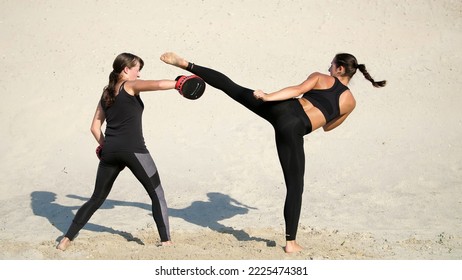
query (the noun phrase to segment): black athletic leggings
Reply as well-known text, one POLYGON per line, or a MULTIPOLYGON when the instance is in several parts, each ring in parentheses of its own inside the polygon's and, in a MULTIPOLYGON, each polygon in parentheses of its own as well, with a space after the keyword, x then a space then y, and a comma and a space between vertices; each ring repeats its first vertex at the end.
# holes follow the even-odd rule
POLYGON ((233 99, 249 109, 272 124, 274 128, 277 150, 286 185, 287 191, 284 208, 284 215, 286 227, 286 240, 295 240, 301 211, 302 197, 304 182, 305 158, 303 144, 303 136, 311 132, 312 127, 309 119, 298 100, 294 99, 284 101, 272 102, 266 102, 256 99, 253 94, 254 90, 242 87, 223 74, 214 70, 189 63, 187 70, 199 76, 208 84, 224 92, 233 99))
POLYGON ((103 203, 107 197, 119 173, 127 166, 144 187, 148 194, 152 202, 152 213, 162 242, 170 241, 167 206, 158 172, 154 162, 150 154, 146 153, 142 154, 125 152, 105 153, 103 148, 102 156, 99 165, 96 178, 95 188, 90 200, 83 205, 78 211, 68 231, 65 236, 72 240, 88 221, 95 212, 103 203))

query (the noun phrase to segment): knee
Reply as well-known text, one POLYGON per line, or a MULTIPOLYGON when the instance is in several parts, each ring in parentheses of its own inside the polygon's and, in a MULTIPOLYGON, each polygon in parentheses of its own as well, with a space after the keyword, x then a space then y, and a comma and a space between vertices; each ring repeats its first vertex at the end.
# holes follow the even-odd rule
POLYGON ((300 200, 304 191, 304 187, 302 183, 294 183, 287 186, 287 195, 293 197, 298 198, 299 196, 300 200))
POLYGON ((94 197, 92 196, 87 203, 87 205, 88 205, 94 209, 97 209, 101 207, 104 202, 106 198, 104 197, 94 197))
POLYGON ((161 185, 160 177, 158 172, 156 172, 150 179, 153 186, 156 188, 160 185, 161 185))

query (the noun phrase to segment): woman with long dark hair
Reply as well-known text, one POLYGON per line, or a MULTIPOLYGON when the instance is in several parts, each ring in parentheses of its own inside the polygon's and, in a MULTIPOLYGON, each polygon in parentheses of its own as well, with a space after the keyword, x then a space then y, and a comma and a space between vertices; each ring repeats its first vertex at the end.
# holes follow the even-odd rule
POLYGON ((296 237, 302 202, 302 196, 304 185, 305 159, 302 137, 321 127, 326 131, 332 130, 341 124, 355 108, 356 102, 347 85, 358 69, 374 87, 384 87, 387 81, 375 81, 368 72, 364 64, 359 64, 353 55, 344 53, 338 54, 332 60, 328 75, 315 72, 300 84, 287 87, 275 92, 267 93, 260 90, 253 90, 240 86, 218 71, 191 63, 174 53, 169 52, 161 55, 161 60, 168 64, 184 69, 200 77, 211 86, 220 90, 239 103, 269 122, 274 127, 277 150, 286 185, 287 191, 284 207, 284 215, 286 230, 286 242, 285 251, 289 253, 299 251, 303 249, 296 241, 296 237))
POLYGON ((121 171, 127 166, 147 191, 152 203, 152 214, 155 221, 162 245, 170 245, 171 243, 167 210, 167 204, 157 168, 145 144, 142 129, 142 116, 144 105, 140 96, 140 92, 175 89, 176 80, 139 80, 140 72, 144 65, 143 60, 138 56, 128 53, 122 53, 116 57, 113 63, 113 69, 109 76, 109 80, 98 103, 91 127, 91 131, 99 145, 96 152, 100 160, 97 172, 94 191, 91 197, 77 212, 67 232, 56 247, 66 251, 71 242, 105 200, 110 192, 114 182, 121 171), (101 129, 106 120, 106 129, 104 135, 101 129))

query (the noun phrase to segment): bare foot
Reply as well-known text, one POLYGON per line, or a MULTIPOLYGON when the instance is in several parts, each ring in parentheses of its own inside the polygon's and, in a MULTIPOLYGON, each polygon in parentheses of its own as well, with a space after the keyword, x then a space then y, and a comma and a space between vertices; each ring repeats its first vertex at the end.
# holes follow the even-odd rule
POLYGON ((59 244, 55 247, 58 249, 64 251, 71 245, 71 240, 69 238, 65 237, 59 242, 59 244))
POLYGON ((171 241, 167 241, 165 242, 161 242, 161 246, 169 246, 173 245, 173 242, 171 241))
POLYGON ((300 245, 299 246, 295 240, 291 241, 286 241, 286 245, 285 250, 286 253, 293 253, 298 252, 303 250, 303 249, 300 245))
POLYGON ((160 59, 164 62, 171 65, 176 66, 183 69, 186 69, 188 65, 188 61, 187 61, 181 57, 176 54, 172 52, 167 52, 162 55, 161 55, 160 59))

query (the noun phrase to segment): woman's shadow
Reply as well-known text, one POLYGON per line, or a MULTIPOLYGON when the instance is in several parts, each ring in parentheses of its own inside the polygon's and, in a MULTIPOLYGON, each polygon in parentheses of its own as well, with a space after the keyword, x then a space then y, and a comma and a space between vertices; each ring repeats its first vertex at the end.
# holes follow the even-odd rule
MULTIPOLYGON (((217 232, 229 234, 233 235, 238 241, 252 241, 265 242, 268 247, 276 247, 275 241, 251 236, 243 230, 235 230, 234 228, 223 225, 220 221, 231 218, 237 215, 247 214, 250 209, 257 209, 245 205, 227 195, 215 192, 207 193, 208 201, 195 201, 189 206, 182 209, 168 208, 169 216, 180 218, 188 222, 205 228, 209 228, 217 232)), ((77 210, 81 206, 65 206, 55 203, 56 197, 55 193, 44 191, 36 191, 31 193, 31 207, 35 215, 44 217, 61 232, 65 233, 74 215, 73 211, 77 210)), ((128 241, 134 241, 140 244, 144 244, 141 240, 126 232, 103 226, 94 224, 89 222, 85 225, 84 229, 97 232, 107 232, 120 235, 128 241)), ((100 209, 110 209, 119 206, 137 207, 151 212, 151 204, 113 200, 107 199, 100 209)), ((88 201, 88 198, 70 194, 66 197, 77 199, 84 202, 88 201)))
MULTIPOLYGON (((67 230, 75 214, 73 212, 74 210, 78 210, 81 206, 65 206, 55 203, 56 198, 56 194, 48 191, 35 191, 31 193, 31 207, 34 214, 45 218, 55 227, 64 234, 67 230)), ((140 239, 127 232, 95 224, 89 222, 83 227, 87 230, 97 232, 107 232, 119 235, 129 241, 135 242, 142 245, 145 245, 140 239)), ((114 207, 114 204, 104 203, 100 209, 109 209, 114 207)), ((60 237, 55 240, 59 241, 60 237)))
POLYGON ((169 208, 169 216, 180 218, 188 222, 205 228, 209 228, 217 232, 229 234, 233 235, 238 241, 252 241, 265 242, 268 247, 275 247, 276 245, 275 241, 270 240, 258 237, 253 237, 243 230, 237 230, 232 227, 226 226, 219 222, 233 217, 236 215, 243 215, 248 213, 249 209, 257 209, 252 207, 245 205, 225 194, 215 192, 207 193, 208 201, 196 201, 186 208, 178 209, 169 208))

